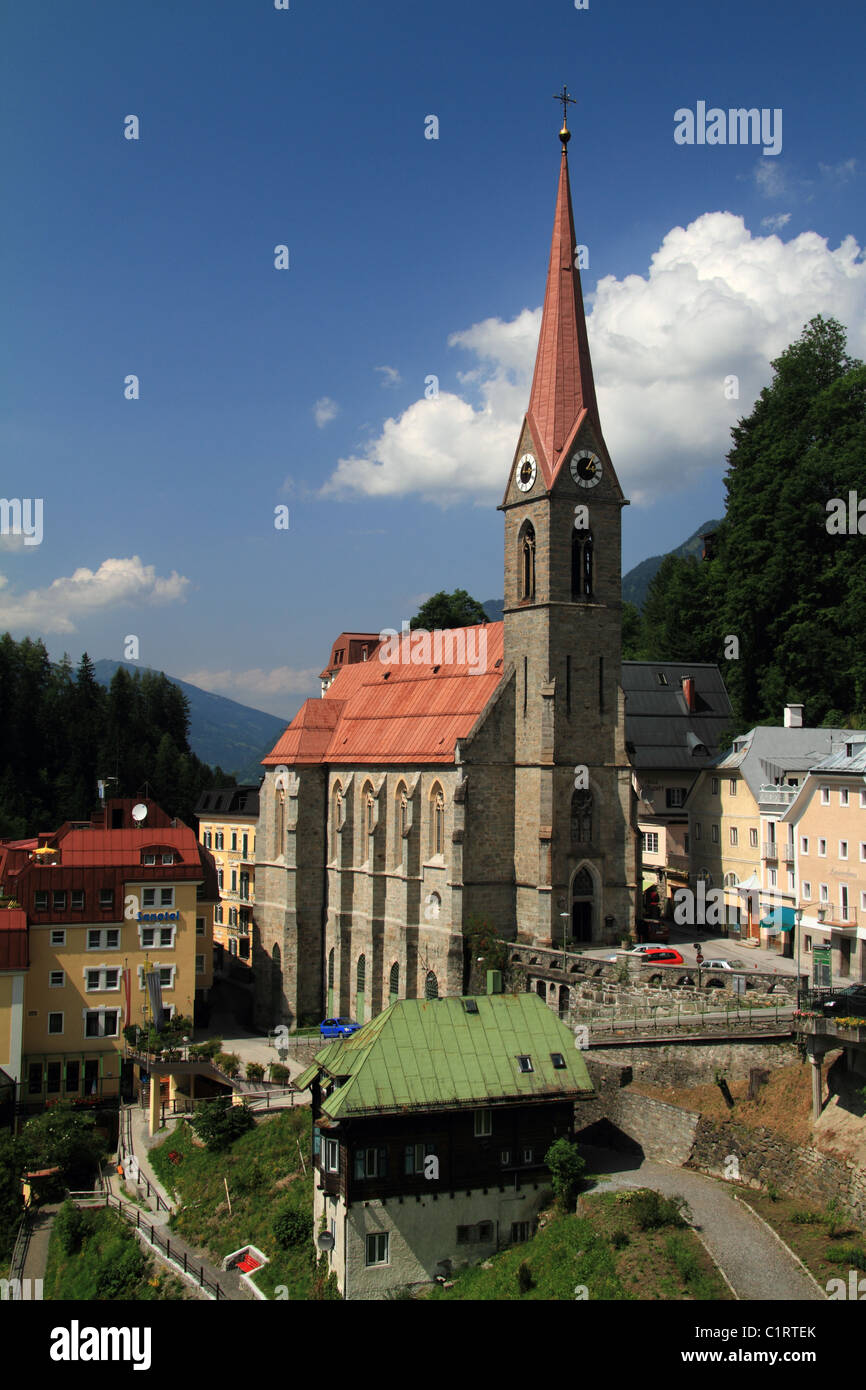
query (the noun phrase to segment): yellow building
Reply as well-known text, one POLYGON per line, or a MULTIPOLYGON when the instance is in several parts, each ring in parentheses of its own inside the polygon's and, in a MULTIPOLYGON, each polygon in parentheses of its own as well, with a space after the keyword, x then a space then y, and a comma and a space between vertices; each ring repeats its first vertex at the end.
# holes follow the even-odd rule
POLYGON ((216 865, 219 896, 214 913, 214 938, 218 967, 223 950, 247 963, 251 963, 251 941, 255 902, 255 844, 259 807, 259 784, 211 789, 203 793, 196 808, 200 843, 211 852, 216 865))
MULTIPOLYGON (((212 920, 216 886, 215 870, 189 827, 169 818, 153 801, 110 800, 91 822, 65 824, 57 833, 0 843, 0 876, 6 893, 18 902, 27 927, 29 962, 23 981, 19 1102, 34 1108, 64 1098, 99 1098, 132 1091, 132 1064, 123 1062, 126 1026, 153 1022, 155 1005, 166 1015, 194 1018, 212 983, 212 920), (148 974, 159 989, 147 989, 148 974)), ((0 1014, 8 1016, 7 988, 0 987, 0 1014)), ((7 1024, 0 1020, 0 1042, 7 1024)))
POLYGON ((838 751, 814 765, 784 819, 794 836, 796 892, 802 915, 800 950, 802 967, 816 986, 866 982, 866 733, 851 731, 838 751))

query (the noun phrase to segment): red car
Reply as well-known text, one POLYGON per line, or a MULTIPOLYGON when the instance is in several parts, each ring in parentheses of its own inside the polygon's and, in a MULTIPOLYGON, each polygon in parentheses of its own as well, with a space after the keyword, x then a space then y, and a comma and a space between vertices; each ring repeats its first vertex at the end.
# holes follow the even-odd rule
POLYGON ((641 951, 640 958, 647 963, 658 964, 682 965, 685 963, 682 955, 675 948, 660 946, 658 947, 649 947, 641 951))

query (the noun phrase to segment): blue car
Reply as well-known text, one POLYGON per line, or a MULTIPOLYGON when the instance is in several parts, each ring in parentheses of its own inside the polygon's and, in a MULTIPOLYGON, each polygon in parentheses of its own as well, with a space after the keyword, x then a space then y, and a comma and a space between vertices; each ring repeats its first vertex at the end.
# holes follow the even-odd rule
POLYGON ((342 1017, 325 1019, 320 1025, 320 1033, 323 1038, 333 1039, 347 1036, 359 1030, 361 1025, 353 1019, 342 1017))

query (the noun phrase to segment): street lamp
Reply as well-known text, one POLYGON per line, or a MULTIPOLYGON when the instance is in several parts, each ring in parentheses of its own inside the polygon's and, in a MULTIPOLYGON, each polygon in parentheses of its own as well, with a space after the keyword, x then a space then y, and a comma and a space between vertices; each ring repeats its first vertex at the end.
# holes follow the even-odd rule
POLYGON ((797 941, 797 1008, 800 1009, 801 986, 800 961, 801 939, 801 926, 803 914, 802 906, 798 906, 795 910, 795 926, 797 941))
POLYGON ((564 957, 567 950, 567 925, 570 914, 566 911, 560 913, 560 915, 563 920, 563 943, 564 957))

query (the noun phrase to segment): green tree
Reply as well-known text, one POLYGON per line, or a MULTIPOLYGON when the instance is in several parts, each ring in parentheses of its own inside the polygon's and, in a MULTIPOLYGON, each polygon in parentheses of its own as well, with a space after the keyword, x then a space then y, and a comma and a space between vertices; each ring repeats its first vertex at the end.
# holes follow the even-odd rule
POLYGON ((552 1185, 558 1203, 566 1212, 574 1211, 585 1167, 585 1162, 578 1152, 576 1147, 566 1138, 562 1137, 554 1142, 548 1150, 544 1160, 551 1173, 552 1185))
POLYGON ((33 1170, 57 1167, 61 1169, 57 1185, 74 1187, 78 1184, 91 1181, 104 1152, 104 1142, 95 1133, 95 1118, 92 1114, 78 1112, 67 1102, 61 1102, 44 1113, 27 1121, 23 1128, 21 1137, 26 1165, 33 1170))
POLYGON ((410 630, 420 629, 431 631, 470 626, 488 622, 482 605, 463 589, 458 589, 451 593, 441 591, 429 598, 419 609, 417 614, 410 621, 410 630))
POLYGON ((255 1121, 253 1114, 245 1105, 233 1106, 227 1098, 204 1102, 189 1122, 197 1135, 211 1151, 220 1151, 229 1148, 236 1138, 254 1126, 255 1121))

